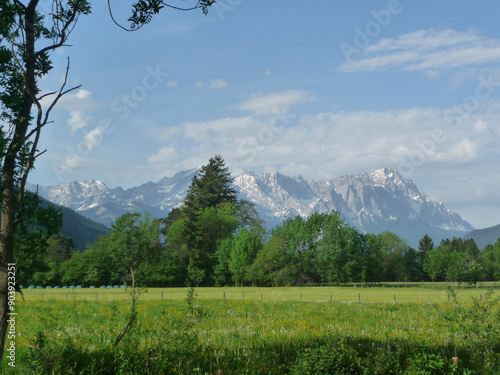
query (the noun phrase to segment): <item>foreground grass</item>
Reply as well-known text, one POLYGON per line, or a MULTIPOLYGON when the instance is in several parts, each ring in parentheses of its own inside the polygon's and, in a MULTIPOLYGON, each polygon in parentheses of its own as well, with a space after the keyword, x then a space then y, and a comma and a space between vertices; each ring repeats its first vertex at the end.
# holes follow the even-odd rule
POLYGON ((460 291, 459 298, 463 305, 448 303, 447 291, 441 290, 423 292, 424 303, 419 303, 420 294, 418 290, 370 288, 313 288, 214 288, 198 290, 199 300, 191 309, 185 304, 186 289, 155 289, 141 294, 137 308, 137 319, 132 329, 115 348, 114 343, 128 322, 130 314, 130 295, 124 290, 101 290, 96 303, 96 290, 46 290, 42 301, 39 289, 25 294, 26 302, 17 301, 16 369, 9 368, 4 361, 1 368, 4 373, 30 374, 35 373, 138 374, 201 373, 214 374, 220 369, 225 374, 385 373, 427 373, 415 371, 428 363, 442 369, 429 374, 455 373, 498 374, 500 347, 498 332, 499 315, 498 306, 481 302, 471 303, 470 295, 478 298, 485 291, 475 290, 460 291), (458 357, 459 368, 453 371, 452 357, 458 357), (317 366, 327 368, 321 373, 317 366))

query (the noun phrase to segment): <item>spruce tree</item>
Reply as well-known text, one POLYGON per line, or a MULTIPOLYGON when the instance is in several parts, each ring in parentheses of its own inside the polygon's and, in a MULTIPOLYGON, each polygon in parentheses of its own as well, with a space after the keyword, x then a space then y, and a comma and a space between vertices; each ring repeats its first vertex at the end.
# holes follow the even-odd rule
POLYGON ((182 207, 184 219, 184 235, 189 253, 189 260, 188 273, 191 280, 197 285, 205 283, 212 276, 215 257, 215 248, 201 234, 200 215, 205 209, 221 207, 225 204, 236 204, 238 200, 236 191, 232 186, 233 180, 227 167, 226 167, 222 156, 217 155, 210 159, 208 164, 202 167, 199 173, 193 177, 192 181, 182 207))
POLYGON ((233 180, 227 167, 221 155, 217 155, 210 159, 208 164, 202 167, 199 173, 193 179, 189 188, 188 193, 184 202, 185 210, 193 210, 198 211, 210 207, 216 207, 221 204, 226 203, 237 203, 237 195, 236 191, 232 186, 233 180))

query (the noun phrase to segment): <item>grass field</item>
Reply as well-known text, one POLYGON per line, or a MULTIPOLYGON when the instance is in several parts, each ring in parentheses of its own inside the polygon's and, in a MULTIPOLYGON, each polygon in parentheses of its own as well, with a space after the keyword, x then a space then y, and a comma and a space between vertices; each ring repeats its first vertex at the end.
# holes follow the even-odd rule
POLYGON ((442 288, 357 288, 304 287, 300 288, 198 288, 198 300, 186 304, 187 288, 142 289, 137 305, 137 317, 131 329, 118 344, 114 345, 130 318, 131 304, 130 289, 77 289, 24 290, 26 303, 18 296, 16 303, 16 368, 9 367, 4 359, 1 373, 26 374, 216 374, 219 369, 224 374, 313 374, 320 373, 375 374, 500 374, 500 310, 492 301, 500 295, 498 290, 490 297, 485 289, 458 289, 458 304, 448 303, 448 291, 442 288), (481 294, 486 294, 486 302, 479 302, 481 294), (458 368, 454 367, 453 357, 458 357, 458 368), (424 303, 419 303, 421 290, 424 303))
MULTIPOLYGON (((231 287, 217 288, 197 288, 198 300, 233 300, 276 301, 299 301, 326 302, 331 301, 392 302, 395 298, 397 302, 420 302, 420 296, 422 292, 422 301, 435 303, 448 302, 448 293, 443 284, 439 284, 434 289, 426 287, 420 289, 416 286, 408 287, 378 287, 372 288, 350 287, 299 287, 261 288, 244 287, 240 288, 231 287)), ((73 300, 100 301, 117 301, 130 299, 130 289, 56 289, 44 290, 40 289, 24 290, 24 294, 26 301, 42 300, 42 294, 44 301, 73 300)), ((186 298, 187 288, 145 288, 140 290, 142 300, 162 300, 180 301, 186 298)), ((475 289, 457 289, 462 300, 469 300, 473 297, 478 298, 487 290, 483 288, 475 289)), ((495 294, 500 295, 500 291, 496 290, 495 294)))

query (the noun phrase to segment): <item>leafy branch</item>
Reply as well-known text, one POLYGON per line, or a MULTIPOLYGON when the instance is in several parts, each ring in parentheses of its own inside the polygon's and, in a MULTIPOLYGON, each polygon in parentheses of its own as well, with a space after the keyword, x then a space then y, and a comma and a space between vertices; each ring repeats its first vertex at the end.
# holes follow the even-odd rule
POLYGON ((127 21, 131 23, 130 29, 120 24, 115 18, 112 9, 111 0, 108 0, 108 8, 110 16, 113 21, 117 26, 126 31, 135 31, 152 21, 154 15, 158 14, 163 8, 168 8, 180 11, 190 11, 198 9, 202 10, 203 14, 208 14, 208 8, 216 2, 215 0, 198 0, 195 5, 186 7, 177 6, 167 3, 162 0, 140 0, 132 5, 132 16, 127 21))

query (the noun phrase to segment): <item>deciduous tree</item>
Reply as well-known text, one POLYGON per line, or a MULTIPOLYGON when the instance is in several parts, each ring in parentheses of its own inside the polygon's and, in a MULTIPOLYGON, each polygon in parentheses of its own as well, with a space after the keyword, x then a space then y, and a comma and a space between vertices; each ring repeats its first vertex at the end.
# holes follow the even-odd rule
POLYGON ((232 246, 230 254, 229 270, 231 271, 235 285, 241 286, 246 281, 248 269, 253 262, 259 250, 261 249, 262 245, 258 236, 246 229, 242 229, 235 237, 232 242, 232 246))

